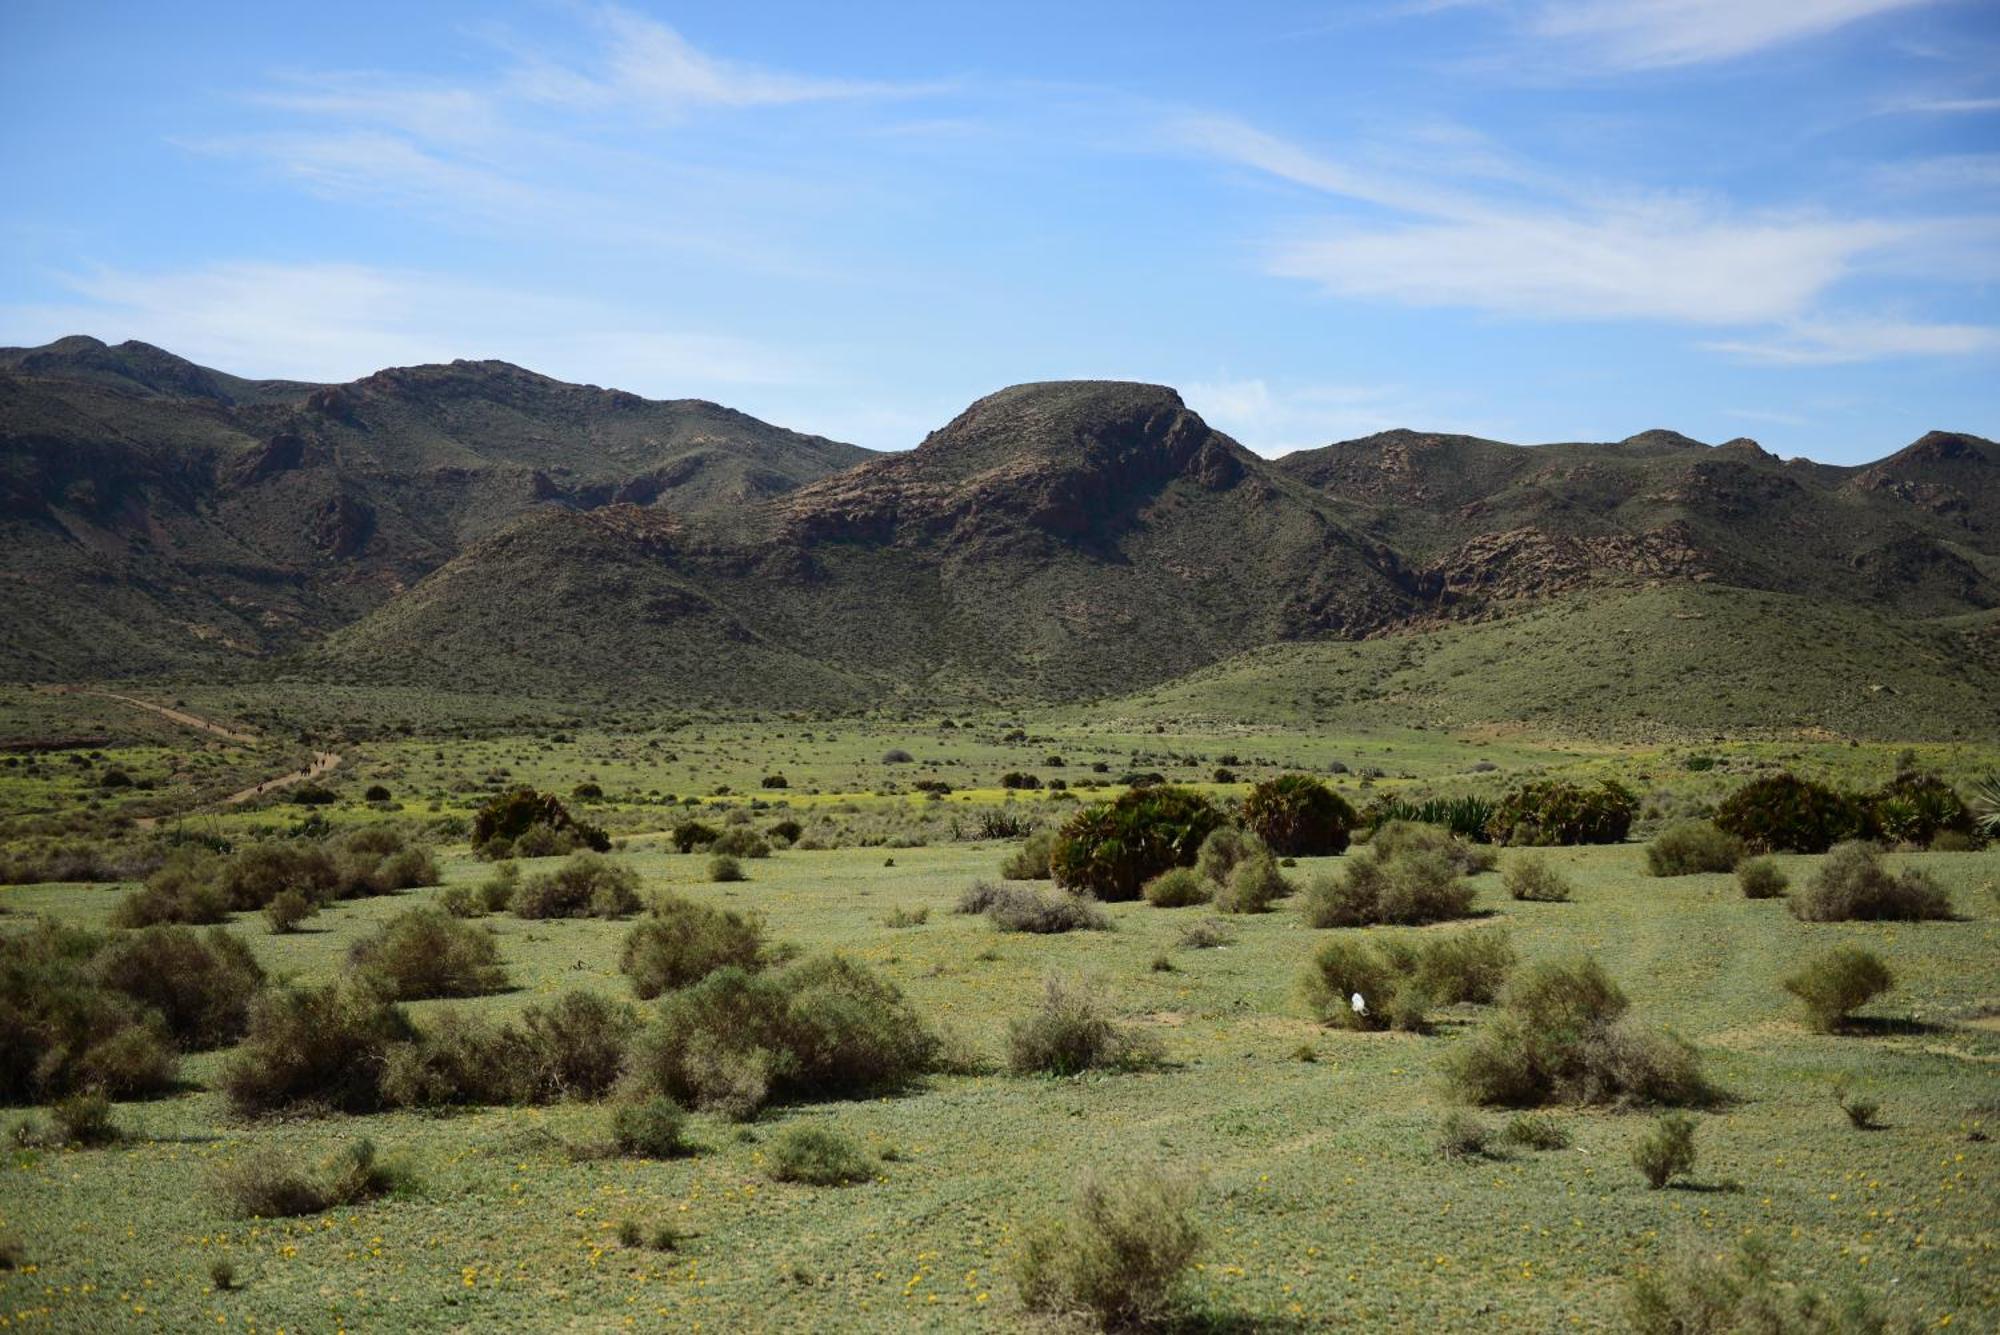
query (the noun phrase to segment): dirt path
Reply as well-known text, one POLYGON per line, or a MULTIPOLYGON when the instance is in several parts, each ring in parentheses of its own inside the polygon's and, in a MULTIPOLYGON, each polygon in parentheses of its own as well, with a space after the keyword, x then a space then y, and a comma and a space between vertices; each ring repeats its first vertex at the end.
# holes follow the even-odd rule
POLYGON ((232 794, 222 799, 220 805, 240 804, 273 790, 285 787, 318 777, 330 771, 341 763, 340 754, 331 752, 316 752, 310 766, 266 780, 256 785, 232 794))
POLYGON ((215 722, 184 711, 109 691, 92 689, 85 692, 155 713, 181 725, 201 730, 233 742, 248 744, 260 740, 256 734, 234 730, 215 722))

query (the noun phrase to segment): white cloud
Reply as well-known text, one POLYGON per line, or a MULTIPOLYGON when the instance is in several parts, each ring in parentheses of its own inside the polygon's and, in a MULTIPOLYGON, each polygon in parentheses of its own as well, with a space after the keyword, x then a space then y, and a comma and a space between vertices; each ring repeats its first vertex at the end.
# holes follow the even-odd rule
POLYGON ((1538 37, 1565 45, 1596 67, 1611 70, 1656 69, 1728 60, 1827 32, 1881 14, 1934 2, 1930 0, 1543 0, 1530 12, 1529 29, 1538 37))
POLYGON ((1657 217, 1631 211, 1591 217, 1495 214, 1474 221, 1423 223, 1382 230, 1351 229, 1279 247, 1271 260, 1274 273, 1308 280, 1340 296, 1391 300, 1415 306, 1462 306, 1510 314, 1565 318, 1646 318, 1704 324, 1758 323, 1793 315, 1846 274, 1855 256, 1896 236, 1894 228, 1866 223, 1769 223, 1720 219, 1657 217))
POLYGON ((1884 113, 1933 114, 1978 114, 2000 111, 2000 98, 1919 98, 1891 103, 1883 108, 1884 113))
POLYGON ((1750 364, 1790 366, 1833 365, 1905 357, 1967 356, 2000 350, 2000 329, 1976 325, 1878 320, 1850 317, 1837 320, 1804 320, 1791 323, 1781 332, 1766 338, 1707 342, 1704 346, 1750 364))
POLYGON ((1255 377, 1193 380, 1179 386, 1184 402, 1207 422, 1259 454, 1272 457, 1423 421, 1429 429, 1442 429, 1437 404, 1413 405, 1400 385, 1285 384, 1255 377))
POLYGON ((603 6, 591 12, 593 24, 603 38, 597 60, 581 68, 533 56, 525 60, 508 81, 509 90, 532 101, 591 106, 643 107, 674 116, 702 108, 739 109, 911 94, 926 89, 896 84, 801 75, 720 58, 698 50, 671 27, 620 6, 603 6))
POLYGON ((35 344, 69 333, 91 332, 112 342, 134 337, 230 373, 261 378, 346 381, 391 365, 488 358, 510 361, 559 378, 610 385, 657 397, 712 396, 730 386, 792 383, 807 374, 792 356, 731 336, 671 329, 592 301, 361 265, 233 263, 177 272, 142 274, 106 269, 68 279, 74 301, 0 308, 0 342, 35 344))
POLYGON ((1634 197, 1572 189, 1540 204, 1492 200, 1433 185, 1420 177, 1392 178, 1336 163, 1240 122, 1211 118, 1178 124, 1179 139, 1202 152, 1350 201, 1405 215, 1389 224, 1339 222, 1275 245, 1268 260, 1272 273, 1309 281, 1336 295, 1428 306, 1460 306, 1509 314, 1569 318, 1645 318, 1705 324, 1759 323, 1793 317, 1849 273, 1861 256, 1910 235, 1897 224, 1817 218, 1737 216, 1697 200, 1673 196, 1634 197))

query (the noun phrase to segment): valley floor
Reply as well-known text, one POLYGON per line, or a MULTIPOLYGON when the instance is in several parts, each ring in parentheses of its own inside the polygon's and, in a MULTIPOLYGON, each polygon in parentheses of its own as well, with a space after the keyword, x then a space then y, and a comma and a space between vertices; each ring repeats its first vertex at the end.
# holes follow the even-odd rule
MULTIPOLYGON (((2000 1323, 2000 1145, 2000 1070, 2000 852, 1906 855, 1950 888, 1960 920, 1925 924, 1803 925, 1778 901, 1745 901, 1727 876, 1645 877, 1637 845, 1552 852, 1579 888, 1573 904, 1515 903, 1482 874, 1477 930, 1509 932, 1524 958, 1593 953, 1632 996, 1635 1014, 1694 1040, 1731 1102, 1699 1117, 1699 1164, 1687 1185, 1649 1191, 1628 1158, 1648 1116, 1562 1110, 1574 1147, 1452 1162, 1436 1153, 1440 1059, 1481 1015, 1458 1007, 1429 1036, 1328 1032, 1308 1018, 1295 987, 1325 933, 1306 928, 1292 900, 1270 915, 1229 918, 1227 946, 1187 950, 1177 939, 1208 910, 1111 905, 1114 931, 1047 937, 1008 936, 951 908, 971 879, 993 875, 1003 844, 781 853, 751 863, 748 883, 707 885, 705 861, 638 838, 628 856, 647 884, 762 913, 772 938, 852 954, 896 981, 923 1013, 996 1065, 1009 1018, 1028 1011, 1050 972, 1096 978, 1127 1017, 1165 1040, 1166 1070, 1061 1080, 992 1074, 941 1077, 900 1097, 777 1109, 748 1129, 698 1116, 699 1155, 679 1161, 572 1160, 562 1145, 605 1137, 603 1105, 241 1123, 209 1087, 227 1054, 191 1057, 186 1093, 116 1108, 128 1142, 99 1150, 9 1151, 0 1173, 0 1229, 25 1239, 30 1268, 0 1275, 0 1319, 32 1329, 431 1330, 554 1329, 1015 1329, 1023 1317, 1004 1268, 1017 1229, 1064 1199, 1087 1168, 1145 1162, 1198 1171, 1208 1245, 1189 1291, 1195 1312, 1219 1329, 1598 1329, 1615 1323, 1627 1276, 1685 1246, 1720 1253, 1751 1229, 1776 1243, 1783 1276, 1833 1292, 1859 1284, 1928 1327, 1991 1329, 2000 1323), (416 1164, 419 1195, 267 1224, 229 1216, 207 1182, 212 1167, 268 1142, 317 1156, 363 1134, 416 1164), (1777 981, 1807 949, 1862 942, 1889 961, 1901 982, 1854 1035, 1809 1034, 1777 981), (780 1185, 767 1178, 764 1146, 783 1123, 836 1124, 884 1155, 878 1182, 844 1189, 780 1185), (677 1254, 620 1247, 614 1233, 623 1220, 672 1222, 689 1236, 677 1254), (1840 1076, 1882 1104, 1882 1130, 1851 1129, 1830 1092, 1840 1076), (232 1260, 242 1287, 216 1293, 207 1276, 216 1257, 232 1260), (921 926, 885 926, 894 909, 930 911, 921 926)), ((518 990, 476 1001, 415 1003, 419 1021, 450 1004, 502 1014, 569 988, 630 996, 616 963, 625 924, 490 918, 518 990)), ((381 919, 442 890, 338 904, 296 936, 269 936, 253 915, 232 924, 272 972, 310 982, 335 976, 351 943, 381 919)), ((0 890, 13 924, 36 912, 102 926, 120 886, 39 885, 0 890)), ((486 869, 461 855, 446 860, 448 884, 479 879, 486 869)))

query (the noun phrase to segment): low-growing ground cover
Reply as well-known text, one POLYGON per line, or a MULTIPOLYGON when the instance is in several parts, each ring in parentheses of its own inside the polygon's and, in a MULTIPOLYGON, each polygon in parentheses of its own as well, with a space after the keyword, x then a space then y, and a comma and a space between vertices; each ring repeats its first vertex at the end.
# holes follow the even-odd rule
MULTIPOLYGON (((2000 852, 1890 855, 1890 867, 1922 866, 1951 894, 1956 922, 1802 923, 1778 900, 1747 900, 1729 874, 1648 877, 1641 845, 1500 852, 1545 859, 1576 887, 1567 904, 1511 900, 1498 872, 1475 875, 1474 920, 1428 928, 1309 929, 1297 896, 1266 914, 1232 916, 1226 946, 1182 949, 1181 934, 1211 910, 1111 903, 1112 931, 998 934, 983 916, 951 912, 972 880, 993 877, 1008 842, 908 848, 775 852, 738 884, 711 884, 705 856, 646 839, 618 858, 652 891, 762 915, 767 939, 845 954, 877 971, 985 1071, 937 1075, 893 1097, 776 1107, 746 1128, 700 1113, 686 1124, 696 1155, 652 1160, 584 1151, 612 1139, 609 1103, 254 1122, 232 1120, 216 1087, 227 1050, 185 1057, 186 1092, 113 1109, 125 1139, 107 1149, 11 1149, 0 1175, 0 1233, 21 1238, 24 1269, 0 1274, 0 1311, 55 1329, 242 1327, 440 1329, 652 1323, 813 1328, 1012 1328, 1024 1317, 1006 1266, 1023 1227, 1063 1204, 1085 1165, 1151 1161, 1199 1176, 1204 1247, 1185 1293, 1200 1314, 1285 1328, 1343 1321, 1390 1327, 1595 1328, 1616 1321, 1629 1275, 1690 1243, 1719 1250, 1749 1228, 1772 1237, 1788 1273, 1830 1291, 1861 1283, 1926 1325, 1979 1329, 2000 1317, 1992 1222, 1996 1180, 1992 1135, 2000 1115, 2000 1037, 1989 1016, 2000 982, 2000 852), (1316 1023, 1298 985, 1315 952, 1329 939, 1388 940, 1504 928, 1524 964, 1587 951, 1629 996, 1633 1014, 1693 1041, 1728 1102, 1698 1113, 1701 1160, 1691 1177, 1654 1192, 1630 1164, 1651 1114, 1554 1108, 1572 1147, 1447 1159, 1435 1151, 1435 1127, 1456 1104, 1440 1078, 1441 1061, 1493 1007, 1434 1007, 1428 1034, 1335 1030, 1316 1023), (1004 1074, 1009 1022, 1040 1005, 1050 974, 1089 979, 1122 1022, 1159 1040, 1165 1064, 1063 1079, 1004 1074), (268 1147, 315 1165, 362 1136, 413 1173, 414 1188, 295 1220, 244 1220, 213 1189, 215 1167, 268 1147), (1893 967, 1900 984, 1833 1035, 1810 1033, 1782 980, 1807 953, 1841 944, 1865 946, 1893 967), (836 1128, 882 1160, 875 1182, 821 1188, 773 1181, 770 1141, 791 1125, 836 1128), (1835 1085, 1878 1101, 1880 1130, 1855 1130, 1835 1097, 1835 1085), (676 1229, 676 1250, 621 1245, 626 1223, 676 1229), (927 909, 920 925, 888 927, 890 911, 927 909), (221 1258, 238 1287, 218 1291, 209 1271, 221 1258)), ((417 1024, 451 1006, 503 1020, 573 988, 630 1000, 619 957, 632 922, 488 916, 513 992, 407 1005, 417 1024)), ((230 922, 271 975, 310 985, 337 978, 352 947, 397 914, 484 879, 491 868, 446 850, 443 886, 331 904, 296 933, 273 935, 254 913, 230 922)), ((32 885, 0 890, 7 931, 39 912, 102 929, 125 886, 32 885)), ((1780 854, 1775 861, 1800 885, 1822 859, 1780 854)), ((1299 879, 1340 870, 1341 859, 1300 859, 1299 879)))

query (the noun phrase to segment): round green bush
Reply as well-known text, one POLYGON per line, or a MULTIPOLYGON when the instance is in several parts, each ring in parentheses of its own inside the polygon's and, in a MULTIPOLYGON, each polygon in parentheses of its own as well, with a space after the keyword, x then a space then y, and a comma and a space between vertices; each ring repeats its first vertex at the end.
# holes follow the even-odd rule
POLYGON ((1201 795, 1180 787, 1161 785, 1126 792, 1112 803, 1090 806, 1077 813, 1059 831, 1049 860, 1057 884, 1107 901, 1137 899, 1145 882, 1173 867, 1192 865, 1205 838, 1225 821, 1222 812, 1201 795))
POLYGON ((1358 817, 1351 806, 1316 777, 1293 773, 1257 784, 1243 800, 1242 822, 1280 856, 1318 856, 1338 854, 1346 849, 1358 817))
POLYGON ((1607 780, 1592 789, 1556 780, 1529 782, 1508 795, 1496 808, 1488 821, 1487 834, 1496 843, 1539 846, 1620 843, 1626 838, 1637 809, 1637 796, 1616 781, 1607 780))
POLYGON ((1789 851, 1821 854, 1838 842, 1864 834, 1868 823, 1865 810, 1852 798, 1832 788, 1785 772, 1753 780, 1726 798, 1713 817, 1715 826, 1743 841, 1752 851, 1789 851))

